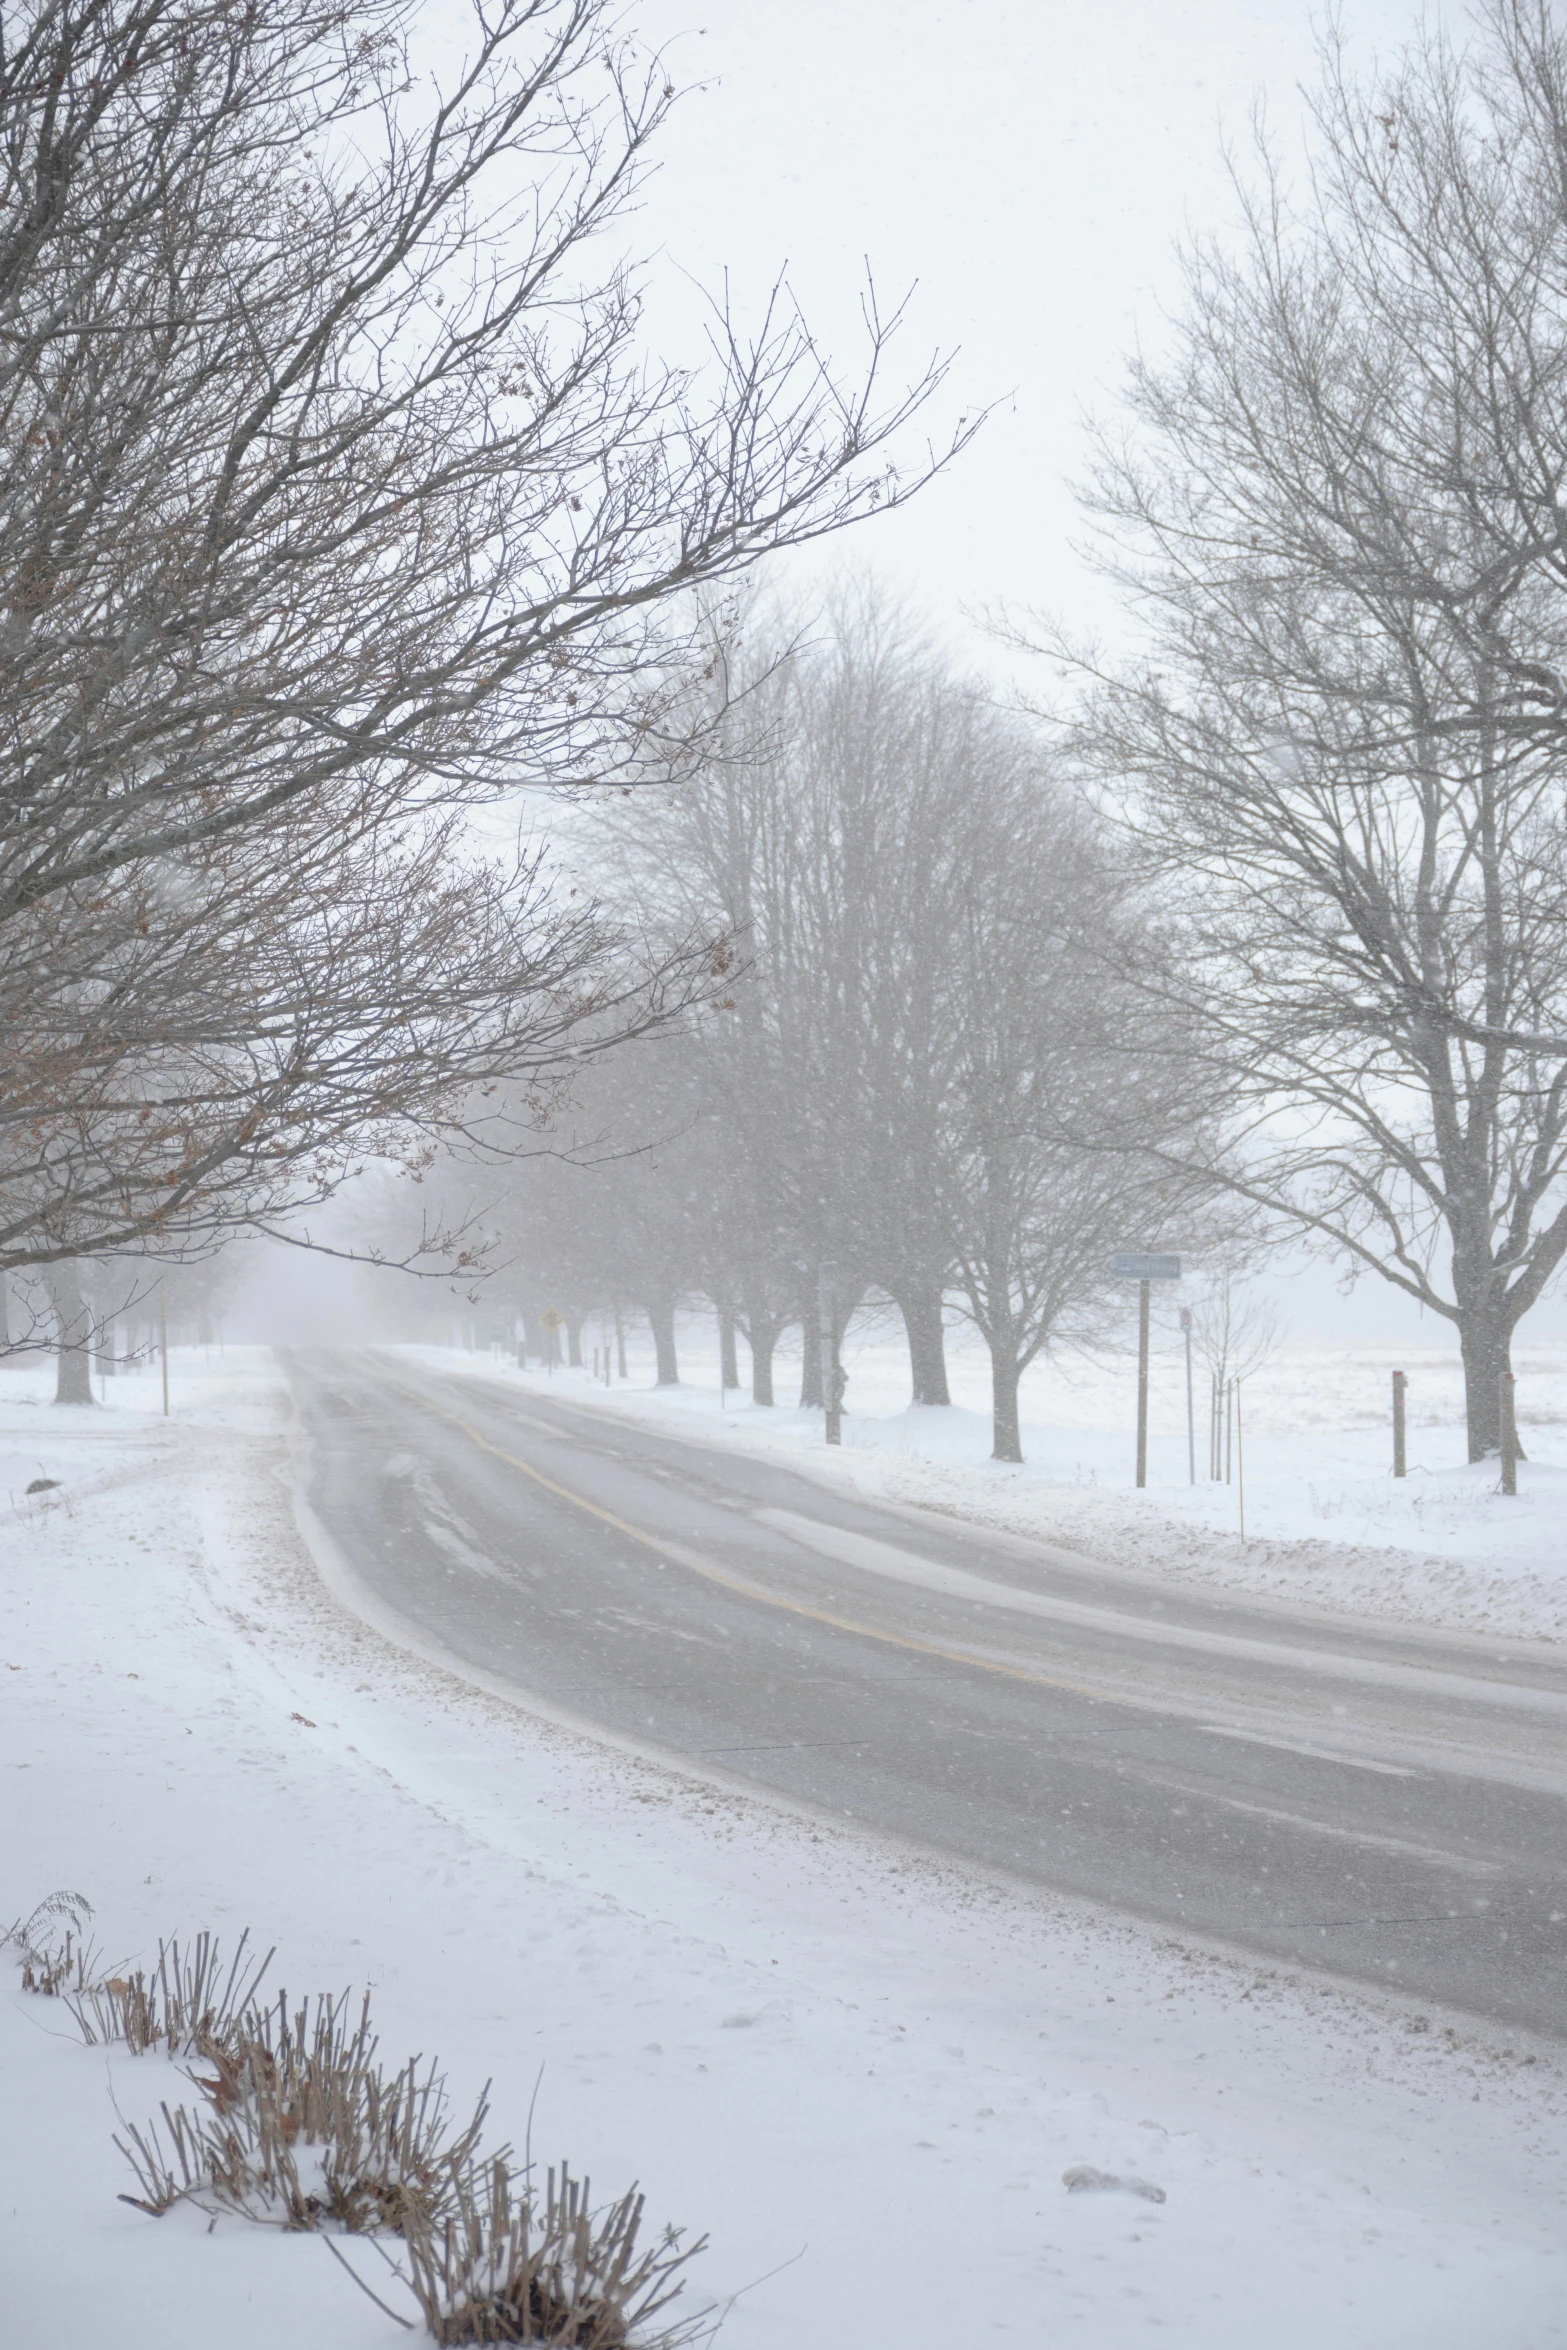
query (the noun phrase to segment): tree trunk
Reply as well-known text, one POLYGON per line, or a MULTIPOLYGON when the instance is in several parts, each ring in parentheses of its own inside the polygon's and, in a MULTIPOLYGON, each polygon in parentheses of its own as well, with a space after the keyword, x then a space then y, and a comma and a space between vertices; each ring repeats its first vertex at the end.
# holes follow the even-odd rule
POLYGON ((623 1382, 628 1376, 626 1360, 624 1322, 621 1307, 617 1304, 614 1309, 617 1361, 617 1375, 623 1382))
POLYGON ((814 1296, 808 1299, 802 1313, 802 1368, 800 1398, 800 1408, 822 1408, 823 1400, 819 1310, 814 1296))
POLYGON ((654 1340, 656 1356, 656 1386, 671 1386, 680 1384, 674 1329, 674 1299, 666 1298, 648 1304, 646 1308, 654 1340))
POLYGON ((1018 1394, 1020 1373, 1014 1360, 992 1344, 993 1419, 993 1460, 1022 1463, 1023 1457, 1021 1449, 1018 1394))
POLYGON ((746 1306, 744 1326, 751 1354, 751 1390, 753 1403, 771 1408, 775 1401, 773 1367, 774 1352, 784 1324, 758 1301, 752 1300, 746 1306))
MULTIPOLYGON (((1501 1442, 1500 1399, 1502 1376, 1510 1370, 1510 1330, 1499 1315, 1474 1311, 1463 1316, 1458 1327, 1464 1375, 1468 1452, 1471 1464, 1499 1454, 1501 1442)), ((1526 1457, 1520 1444, 1517 1458, 1526 1457)))
POLYGON ((932 1284, 898 1290, 895 1294, 905 1325, 910 1357, 912 1405, 948 1406, 951 1402, 945 1361, 943 1302, 940 1287, 932 1284))
POLYGON ((581 1340, 584 1316, 564 1308, 568 1341, 568 1367, 579 1368, 583 1367, 581 1340))
POLYGON ((738 1390, 739 1384, 736 1339, 736 1318, 732 1307, 722 1304, 719 1308, 719 1329, 721 1380, 724 1390, 738 1390))
POLYGON ((50 1268, 44 1277, 57 1322, 57 1386, 55 1403, 65 1405, 92 1405, 90 1344, 91 1324, 75 1262, 65 1261, 50 1268))

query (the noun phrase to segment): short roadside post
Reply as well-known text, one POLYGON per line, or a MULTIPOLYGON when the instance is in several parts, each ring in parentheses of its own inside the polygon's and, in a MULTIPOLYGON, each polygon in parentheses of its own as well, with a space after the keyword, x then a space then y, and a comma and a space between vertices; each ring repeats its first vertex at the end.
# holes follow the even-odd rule
POLYGON ((1394 1370, 1392 1374, 1393 1466, 1393 1477, 1403 1479, 1407 1474, 1406 1451, 1406 1374, 1401 1370, 1394 1370))
POLYGON ((1139 1287, 1139 1351, 1136 1462, 1136 1484, 1139 1489, 1146 1487, 1148 1414, 1148 1388, 1151 1286, 1153 1281, 1179 1281, 1182 1261, 1178 1255, 1146 1252, 1117 1252, 1110 1260, 1110 1273, 1116 1278, 1137 1280, 1139 1287))
POLYGON ((1514 1375, 1508 1369, 1500 1375, 1500 1427, 1501 1493, 1506 1496, 1515 1496, 1517 1492, 1517 1459, 1518 1455, 1514 1375))
POLYGON ((821 1385, 825 1412, 825 1440, 828 1445, 841 1446, 841 1415, 842 1383, 839 1372, 835 1320, 836 1265, 824 1262, 819 1271, 819 1332, 821 1385))

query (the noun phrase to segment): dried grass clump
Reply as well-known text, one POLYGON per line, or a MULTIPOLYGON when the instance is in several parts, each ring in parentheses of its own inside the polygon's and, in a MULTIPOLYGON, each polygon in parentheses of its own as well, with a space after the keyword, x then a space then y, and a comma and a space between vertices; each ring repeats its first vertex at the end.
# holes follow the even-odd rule
MULTIPOLYGON (((64 1994, 88 2044, 118 2040, 137 2053, 158 2047, 185 2061, 198 2106, 161 2104, 160 2119, 114 2140, 134 2172, 137 2190, 120 2198, 155 2216, 181 2203, 290 2230, 401 2238, 406 2268, 381 2251, 440 2345, 527 2343, 567 2350, 677 2350, 704 2325, 705 2314, 648 2331, 684 2288, 680 2273, 706 2240, 683 2251, 677 2230, 641 2247, 643 2197, 634 2190, 595 2214, 587 2183, 551 2169, 542 2200, 511 2173, 511 2148, 480 2156, 489 2085, 463 2127, 452 2129, 444 2077, 417 2057, 389 2075, 380 2064, 367 1993, 355 2011, 346 1996, 256 2004, 255 1993, 272 1955, 250 1961, 244 1935, 226 1969, 210 1934, 162 1945, 152 1971, 90 1982, 78 1959, 76 1987, 64 1994)), ((35 1970, 44 1926, 54 1919, 53 1966, 82 1921, 59 1895, 48 1917, 11 1930, 35 1970)))
POLYGON ((219 1945, 209 1933, 198 1934, 193 1945, 160 1942, 156 1967, 149 1973, 138 1971, 81 1986, 66 2001, 88 2045, 121 2041, 135 2054, 160 2046, 172 2057, 214 2057, 241 2037, 254 2010, 255 1998, 274 1952, 247 1961, 248 1929, 242 1935, 225 1974, 219 1945))
POLYGON ((422 2072, 417 2058, 389 2078, 378 2065, 367 1994, 355 2023, 345 1999, 308 1999, 290 2014, 285 1994, 271 2010, 252 2010, 225 2043, 201 2051, 212 2071, 189 2075, 207 2103, 198 2114, 163 2106, 164 2132, 129 2130, 129 2144, 116 2140, 135 2171, 143 2193, 124 2198, 156 2214, 184 2200, 301 2230, 331 2227, 357 2233, 401 2232, 408 2211, 439 2215, 456 2208, 455 2180, 470 2167, 487 2110, 487 2093, 462 2132, 449 2139, 445 2085, 433 2064, 422 2072))
POLYGON ((84 1896, 62 1889, 46 1897, 25 1920, 17 1920, 0 1938, 0 1946, 14 1946, 21 1956, 22 1988, 47 1996, 71 1997, 72 1990, 85 1990, 96 1964, 96 1948, 82 1940, 94 1913, 84 1896))
POLYGON ((684 2289, 677 2273, 705 2247, 705 2238, 683 2252, 679 2232, 668 2229, 655 2245, 638 2249, 645 2199, 634 2189, 599 2214, 591 2211, 589 2182, 550 2169, 542 2210, 516 2189, 503 2156, 462 2177, 457 2210, 440 2225, 417 2217, 406 2230, 410 2283, 431 2334, 439 2345, 528 2343, 580 2350, 676 2350, 705 2322, 701 2313, 651 2335, 645 2329, 684 2289))

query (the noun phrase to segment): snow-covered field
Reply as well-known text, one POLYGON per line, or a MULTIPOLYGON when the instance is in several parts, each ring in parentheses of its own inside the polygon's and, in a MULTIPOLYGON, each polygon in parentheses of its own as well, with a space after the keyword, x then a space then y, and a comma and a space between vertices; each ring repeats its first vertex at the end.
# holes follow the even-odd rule
MULTIPOLYGON (((1507 1637, 1567 1639, 1567 1344, 1518 1350, 1516 1368, 1522 1463, 1517 1496, 1501 1496, 1495 1464, 1468 1465, 1457 1349, 1289 1344, 1241 1391, 1246 1542, 1240 1541, 1240 1483, 1209 1482, 1205 1392, 1197 1394, 1197 1484, 1189 1483, 1184 1367, 1169 1345, 1153 1358, 1149 1487, 1134 1485, 1135 1363, 1127 1358, 1035 1364, 1022 1389, 1024 1467, 1004 1467, 989 1460, 988 1359, 974 1342, 949 1342, 952 1408, 909 1410, 907 1355, 890 1334, 850 1335, 844 1453, 836 1459, 823 1444, 821 1412, 758 1411, 733 1391, 720 1414, 714 1325, 691 1317, 680 1332, 681 1387, 654 1391, 652 1349, 632 1334, 626 1384, 596 1390, 590 1373, 557 1373, 557 1391, 642 1415, 706 1414, 705 1437, 785 1452, 860 1490, 1047 1539, 1124 1566, 1330 1609, 1507 1637), (1408 1476, 1391 1477, 1391 1371, 1408 1374, 1408 1476)), ((498 1357, 425 1347, 413 1351, 430 1364, 517 1378, 498 1357)), ((798 1393, 798 1359, 779 1356, 778 1396, 798 1393)))
MULTIPOLYGON (((965 2350, 980 2342, 1188 2345, 1203 2350, 1538 2350, 1567 2340, 1567 2070, 1552 2050, 1182 1945, 678 1776, 543 1724, 402 1655, 336 1609, 315 1576, 291 1516, 287 1403, 268 1357, 233 1350, 223 1361, 175 1356, 173 1420, 160 1419, 153 1377, 120 1378, 108 1411, 55 1411, 30 1372, 0 1379, 0 1764, 6 1785, 0 1907, 13 1914, 62 1884, 91 1897, 106 1958, 135 1964, 169 1931, 277 1942, 273 1980, 295 1991, 372 1984, 385 2053, 440 2052, 460 2104, 494 2076, 494 2132, 571 2159, 605 2195, 640 2177, 652 2214, 710 2233, 691 2291, 723 2312, 725 2350, 965 2350), (1167 2200, 1065 2191, 1062 2172, 1080 2164, 1157 2183, 1167 2200)), ((384 2350, 403 2338, 315 2238, 131 2210, 110 2133, 183 2089, 167 2063, 81 2047, 58 2004, 16 1991, 5 1953, 0 2011, 0 2339, 23 2350, 70 2340, 136 2350, 384 2350)), ((1055 1467, 1106 1527, 1137 1523, 1085 1404, 1080 1452, 1055 1467)), ((854 1468, 969 1478, 983 1468, 912 1461, 893 1446, 854 1468)), ((361 2245, 341 2244, 381 2292, 388 2273, 361 2245)), ((1325 1458, 1343 1461, 1351 1430, 1321 1425, 1325 1458)), ((1174 1488, 1147 1497, 1148 1524, 1169 1522, 1174 1488)))

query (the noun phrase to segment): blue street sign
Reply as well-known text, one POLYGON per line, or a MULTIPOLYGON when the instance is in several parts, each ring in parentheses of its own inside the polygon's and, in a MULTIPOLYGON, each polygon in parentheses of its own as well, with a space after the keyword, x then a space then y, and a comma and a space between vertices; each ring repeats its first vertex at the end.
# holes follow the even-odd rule
POLYGON ((1181 1277, 1181 1258, 1175 1254, 1131 1252, 1118 1252, 1111 1257, 1109 1270, 1116 1278, 1156 1281, 1178 1281, 1181 1277))

